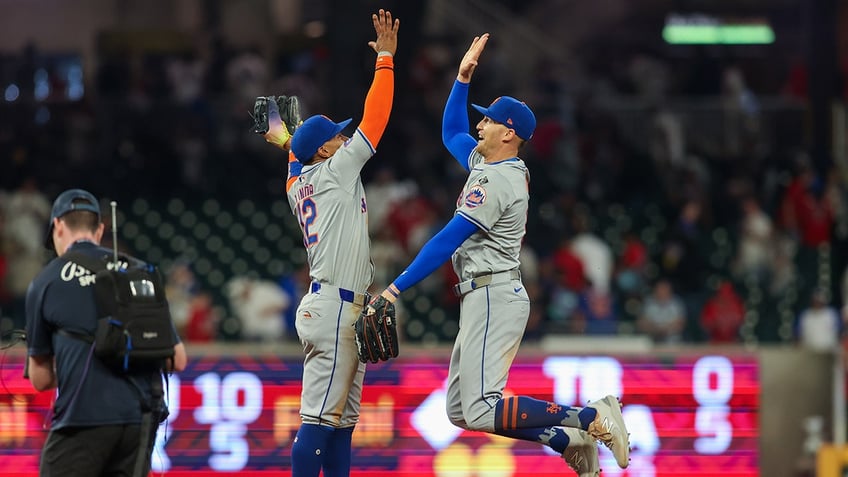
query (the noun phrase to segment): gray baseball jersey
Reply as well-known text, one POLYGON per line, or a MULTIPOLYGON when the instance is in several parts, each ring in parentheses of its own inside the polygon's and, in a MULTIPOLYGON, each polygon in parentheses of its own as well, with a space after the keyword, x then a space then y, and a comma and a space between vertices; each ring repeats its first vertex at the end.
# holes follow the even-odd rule
POLYGON ((492 164, 485 163, 483 157, 475 150, 469 157, 470 174, 458 199, 456 212, 478 226, 482 232, 475 233, 460 246, 452 257, 455 271, 462 282, 480 275, 517 269, 520 265, 519 256, 522 240, 525 233, 529 198, 529 172, 521 159, 515 158, 492 164))
POLYGON ((370 239, 368 233, 366 197, 360 174, 362 167, 375 152, 368 140, 358 130, 329 160, 313 165, 304 166, 297 180, 287 193, 289 203, 300 224, 308 257, 310 275, 313 281, 330 284, 359 292, 365 291, 373 279, 374 267, 370 260, 370 239))
POLYGON ((363 302, 354 303, 340 299, 339 288, 361 295, 365 293, 373 278, 374 268, 370 260, 370 242, 367 225, 367 209, 364 189, 360 176, 361 169, 375 151, 370 142, 358 131, 328 160, 312 165, 304 166, 299 176, 287 193, 290 205, 300 224, 304 239, 312 282, 322 286, 303 297, 296 313, 296 328, 305 353, 301 402, 301 416, 304 423, 328 425, 335 427, 350 427, 358 422, 365 365, 358 361, 352 325, 361 311, 363 302))
MULTIPOLYGON (((492 432, 494 428, 495 405, 502 397, 511 364, 517 352, 529 317, 530 301, 520 279, 509 279, 508 275, 488 285, 463 295, 460 313, 460 329, 452 350, 448 381, 447 410, 449 417, 455 422, 465 422, 474 428, 492 432)), ((516 157, 495 163, 485 163, 483 157, 474 150, 469 157, 470 174, 458 200, 456 213, 477 225, 481 229, 468 238, 453 255, 454 270, 462 281, 489 274, 506 272, 520 268, 519 253, 525 232, 529 199, 529 173, 523 161, 516 157)))

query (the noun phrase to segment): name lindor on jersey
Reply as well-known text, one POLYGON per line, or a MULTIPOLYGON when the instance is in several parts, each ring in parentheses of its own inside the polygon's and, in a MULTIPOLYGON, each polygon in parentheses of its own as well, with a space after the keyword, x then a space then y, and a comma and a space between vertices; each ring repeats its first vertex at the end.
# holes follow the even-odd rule
POLYGON ((298 189, 295 195, 297 203, 311 196, 314 192, 314 188, 313 184, 306 184, 306 185, 298 189))

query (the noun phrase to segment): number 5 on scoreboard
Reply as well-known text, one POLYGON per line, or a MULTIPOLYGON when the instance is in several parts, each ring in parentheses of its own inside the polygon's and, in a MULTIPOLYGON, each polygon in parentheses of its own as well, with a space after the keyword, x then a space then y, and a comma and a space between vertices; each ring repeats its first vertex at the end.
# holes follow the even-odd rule
POLYGON ((694 364, 692 381, 693 389, 693 396, 699 405, 695 418, 695 430, 699 436, 693 444, 697 453, 714 455, 724 453, 730 446, 733 436, 733 428, 729 420, 729 402, 733 394, 734 383, 733 364, 727 358, 720 356, 708 356, 700 359, 694 364))
POLYGON ((194 387, 202 397, 201 406, 195 409, 194 418, 198 424, 210 425, 209 434, 209 444, 212 454, 208 460, 210 468, 217 471, 238 471, 246 467, 250 454, 247 438, 247 426, 259 417, 263 409, 263 395, 262 382, 255 374, 247 372, 234 372, 227 374, 222 378, 217 373, 209 372, 196 377, 194 387))

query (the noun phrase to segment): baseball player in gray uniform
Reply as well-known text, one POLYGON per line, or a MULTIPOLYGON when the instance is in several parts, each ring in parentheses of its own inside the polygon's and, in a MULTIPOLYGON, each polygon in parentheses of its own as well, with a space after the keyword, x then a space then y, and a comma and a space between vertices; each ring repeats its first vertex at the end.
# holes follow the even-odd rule
MULTIPOLYGON (((352 325, 367 301, 365 293, 372 281, 374 270, 370 258, 366 197, 360 175, 361 169, 372 156, 385 130, 392 106, 394 90, 393 57, 396 50, 399 21, 382 9, 372 18, 377 38, 369 44, 377 54, 374 79, 366 98, 362 121, 350 139, 341 133, 352 119, 336 123, 322 115, 311 116, 299 126, 290 140, 280 146, 287 149, 290 145, 288 178, 286 185, 288 201, 301 226, 312 281, 309 292, 301 301, 296 313, 296 328, 305 353, 300 414, 302 422, 292 448, 292 477, 317 477, 322 470, 325 477, 348 476, 350 471, 351 436, 358 421, 365 366, 358 360, 352 325)), ((266 138, 278 133, 269 131, 266 138)))
POLYGON ((609 395, 582 408, 544 401, 525 396, 503 397, 509 369, 517 352, 529 317, 530 303, 519 273, 519 253, 526 226, 529 196, 529 171, 517 152, 535 131, 536 119, 529 107, 512 97, 500 96, 488 108, 472 105, 484 116, 476 126, 478 141, 468 133, 467 99, 470 80, 489 36, 485 34, 475 38, 463 59, 444 111, 442 137, 447 149, 469 173, 452 220, 424 246, 410 265, 380 296, 393 303, 400 293, 433 272, 452 255, 453 266, 461 281, 454 289, 461 298, 460 327, 450 360, 447 396, 447 412, 451 422, 460 427, 540 443, 556 450, 581 477, 599 475, 597 439, 611 449, 619 466, 625 468, 629 462, 629 442, 618 399, 609 395))

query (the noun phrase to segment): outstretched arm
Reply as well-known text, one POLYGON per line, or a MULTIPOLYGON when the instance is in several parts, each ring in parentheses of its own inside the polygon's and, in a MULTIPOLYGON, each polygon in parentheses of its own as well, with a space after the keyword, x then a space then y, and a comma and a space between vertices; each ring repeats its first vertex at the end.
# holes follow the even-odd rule
MULTIPOLYGON (((277 102, 272 98, 267 103, 268 130, 262 135, 267 142, 287 152, 288 161, 287 164, 287 175, 285 189, 287 192, 300 174, 303 165, 297 160, 294 155, 290 150, 292 133, 282 119, 277 102)), ((297 97, 292 97, 293 101, 297 101, 297 97)), ((299 120, 299 111, 296 118, 299 120)))
POLYGON ((371 16, 377 36, 376 40, 368 43, 378 54, 375 69, 375 76, 366 98, 363 118, 360 124, 359 129, 375 149, 384 132, 392 109, 394 88, 393 59, 397 46, 398 19, 393 20, 390 12, 380 9, 378 13, 371 16))
POLYGON ((468 133, 469 121, 467 107, 468 89, 471 78, 478 63, 479 57, 485 47, 489 37, 488 32, 474 38, 469 49, 461 60, 456 80, 447 101, 443 115, 442 138, 444 144, 457 161, 468 171, 468 157, 476 145, 476 140, 468 133))
POLYGON ((445 262, 461 244, 477 231, 478 227, 463 216, 457 214, 445 227, 425 244, 411 263, 380 296, 393 303, 401 292, 413 286, 428 276, 445 262))
POLYGON ((373 156, 388 123, 393 101, 394 86, 393 59, 396 49, 399 20, 393 19, 390 12, 381 9, 377 14, 371 16, 377 36, 376 40, 367 43, 377 54, 374 77, 366 97, 362 122, 358 125, 353 140, 366 144, 367 149, 362 147, 348 148, 346 142, 334 156, 340 158, 329 161, 329 170, 333 170, 347 188, 353 187, 359 179, 359 175, 366 162, 373 156))
POLYGON ((468 158, 478 142, 468 133, 469 120, 467 108, 468 91, 469 85, 456 80, 447 101, 443 115, 442 136, 443 144, 462 167, 469 171, 468 158))

